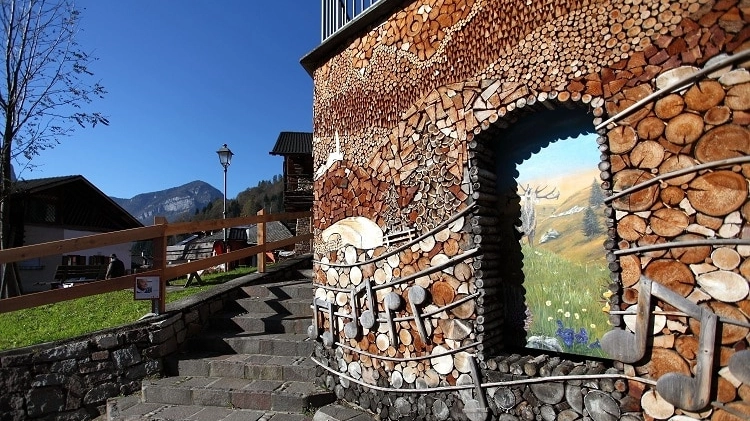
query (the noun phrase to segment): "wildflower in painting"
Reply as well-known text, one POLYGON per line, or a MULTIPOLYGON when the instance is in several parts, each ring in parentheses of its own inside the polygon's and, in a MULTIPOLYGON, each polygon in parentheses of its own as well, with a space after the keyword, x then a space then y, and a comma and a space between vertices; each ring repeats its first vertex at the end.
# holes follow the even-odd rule
POLYGON ((550 315, 547 319, 547 321, 551 322, 551 321, 555 319, 551 316, 550 315))
POLYGON ((585 328, 580 328, 578 333, 576 333, 574 339, 576 344, 588 344, 589 339, 588 334, 588 333, 585 328))
POLYGON ((579 313, 574 313, 574 317, 577 321, 578 319, 579 321, 580 317, 579 313))
MULTIPOLYGON (((590 332, 584 327, 579 327, 577 331, 574 327, 567 327, 561 318, 556 320, 557 329, 555 334, 565 350, 571 352, 581 352, 586 349, 601 349, 598 339, 591 343, 589 343, 593 338, 590 337, 590 332)), ((591 329, 595 328, 595 324, 591 323, 591 329)))
POLYGON ((593 331, 593 329, 596 329, 596 324, 592 323, 591 325, 590 323, 590 327, 593 331))
POLYGON ((552 304, 551 300, 547 300, 545 303, 545 305, 549 307, 549 306, 553 305, 552 304))
POLYGON ((565 311, 562 309, 557 309, 557 313, 562 313, 565 311))
POLYGON ((566 311, 564 314, 565 319, 566 318, 569 318, 571 314, 569 314, 571 313, 566 311))
POLYGON ((556 336, 560 338, 565 346, 569 348, 573 346, 574 342, 574 338, 575 334, 573 329, 564 327, 562 321, 558 319, 556 323, 557 323, 558 328, 556 332, 556 336))

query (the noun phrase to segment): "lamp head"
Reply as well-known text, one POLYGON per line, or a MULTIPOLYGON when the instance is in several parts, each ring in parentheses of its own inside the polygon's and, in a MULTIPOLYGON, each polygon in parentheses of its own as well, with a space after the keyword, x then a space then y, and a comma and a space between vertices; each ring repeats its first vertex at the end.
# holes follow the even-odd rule
POLYGON ((228 149, 226 144, 222 144, 224 145, 218 150, 217 151, 221 165, 226 169, 231 163, 231 159, 233 155, 233 154, 230 149, 228 149))

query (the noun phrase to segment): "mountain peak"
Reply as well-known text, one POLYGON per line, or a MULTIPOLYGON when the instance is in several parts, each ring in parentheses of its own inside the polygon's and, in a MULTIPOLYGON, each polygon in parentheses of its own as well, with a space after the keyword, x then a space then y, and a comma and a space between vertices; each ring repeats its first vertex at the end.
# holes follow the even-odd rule
POLYGON ((139 194, 129 199, 117 198, 111 198, 142 223, 146 225, 152 225, 154 216, 164 216, 171 222, 192 216, 196 210, 202 209, 213 201, 223 197, 222 192, 204 181, 196 180, 178 187, 169 188, 164 190, 139 194))

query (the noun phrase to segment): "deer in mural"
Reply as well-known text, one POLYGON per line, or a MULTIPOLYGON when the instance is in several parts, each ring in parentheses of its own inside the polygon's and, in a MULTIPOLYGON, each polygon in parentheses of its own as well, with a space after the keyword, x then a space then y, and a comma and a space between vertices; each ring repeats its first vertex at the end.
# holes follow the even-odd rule
POLYGON ((521 198, 521 226, 516 228, 522 235, 527 237, 528 243, 530 247, 534 247, 534 238, 537 221, 535 208, 540 199, 546 199, 553 200, 558 198, 560 194, 556 187, 547 193, 543 193, 547 188, 547 186, 534 188, 534 190, 528 183, 521 198))

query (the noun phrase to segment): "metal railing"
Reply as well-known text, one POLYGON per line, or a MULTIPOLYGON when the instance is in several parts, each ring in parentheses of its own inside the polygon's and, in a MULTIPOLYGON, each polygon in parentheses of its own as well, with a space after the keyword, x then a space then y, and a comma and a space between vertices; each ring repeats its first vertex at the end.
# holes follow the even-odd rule
POLYGON ((380 0, 321 0, 321 41, 324 41, 365 11, 372 6, 376 4, 380 0))
POLYGON ((258 256, 258 272, 265 272, 265 253, 271 251, 312 239, 312 234, 303 234, 283 240, 271 242, 266 242, 265 223, 273 221, 293 220, 312 217, 312 212, 298 212, 274 214, 265 214, 261 211, 255 216, 192 222, 167 223, 166 218, 156 216, 154 225, 143 227, 39 244, 0 250, 0 263, 18 262, 34 258, 118 244, 147 240, 152 240, 154 253, 152 269, 136 274, 78 285, 74 287, 27 294, 16 297, 0 299, 0 313, 7 312, 89 296, 133 287, 136 276, 160 276, 160 291, 164 291, 158 299, 158 312, 163 313, 165 306, 167 280, 187 275, 194 272, 221 264, 246 258, 254 255, 258 256), (181 264, 168 266, 166 256, 167 238, 174 235, 203 231, 216 231, 228 227, 248 225, 258 223, 258 232, 257 245, 181 264))

